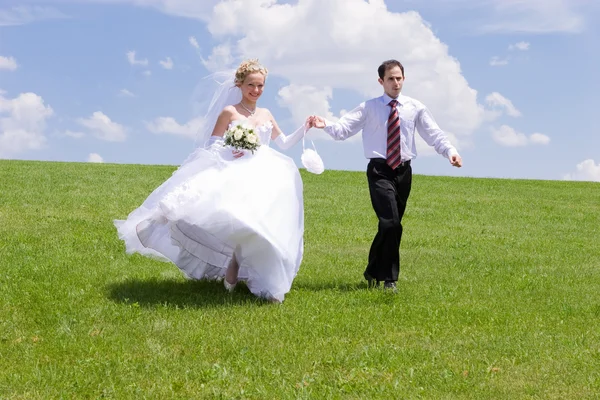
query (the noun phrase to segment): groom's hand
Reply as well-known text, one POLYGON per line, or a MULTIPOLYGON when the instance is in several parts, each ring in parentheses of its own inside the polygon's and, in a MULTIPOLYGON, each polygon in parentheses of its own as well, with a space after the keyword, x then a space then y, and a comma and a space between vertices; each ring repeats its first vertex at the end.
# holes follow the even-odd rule
POLYGON ((315 115, 311 116, 308 119, 311 128, 312 127, 320 129, 324 128, 326 126, 325 121, 325 119, 319 116, 313 116, 315 115))
POLYGON ((459 169, 462 165, 462 158, 458 155, 452 155, 450 158, 450 162, 452 166, 459 167, 459 169))

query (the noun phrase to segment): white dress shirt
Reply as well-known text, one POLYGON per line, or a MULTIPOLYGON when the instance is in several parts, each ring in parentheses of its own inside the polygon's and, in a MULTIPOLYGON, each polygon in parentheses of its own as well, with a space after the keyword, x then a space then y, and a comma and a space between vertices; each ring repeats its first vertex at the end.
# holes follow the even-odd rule
MULTIPOLYGON (((336 140, 344 140, 356 134, 362 130, 362 138, 365 157, 369 159, 374 158, 381 158, 386 159, 387 147, 387 123, 390 112, 389 102, 393 99, 386 94, 364 102, 346 114, 336 123, 326 121, 325 132, 336 140)), ((434 147, 435 151, 445 157, 449 158, 453 155, 458 155, 457 151, 445 134, 438 126, 429 110, 419 101, 401 94, 397 99, 398 103, 397 107, 400 119, 401 143, 401 158, 402 162, 416 158, 417 154, 415 140, 415 128, 428 145, 434 147)))

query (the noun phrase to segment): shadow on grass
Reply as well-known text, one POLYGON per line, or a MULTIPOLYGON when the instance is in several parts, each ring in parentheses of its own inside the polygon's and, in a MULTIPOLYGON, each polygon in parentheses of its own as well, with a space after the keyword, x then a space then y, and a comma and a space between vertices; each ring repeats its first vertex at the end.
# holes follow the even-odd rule
POLYGON ((346 282, 333 282, 311 281, 299 280, 294 283, 292 287, 299 290, 314 291, 337 291, 350 292, 360 290, 366 290, 368 287, 366 281, 346 282))
POLYGON ((184 307, 210 307, 229 306, 235 304, 269 305, 270 303, 253 295, 243 283, 238 284, 234 293, 227 293, 221 281, 185 281, 158 279, 130 279, 123 282, 115 283, 107 285, 108 298, 119 303, 136 303, 143 307, 167 306, 184 307))

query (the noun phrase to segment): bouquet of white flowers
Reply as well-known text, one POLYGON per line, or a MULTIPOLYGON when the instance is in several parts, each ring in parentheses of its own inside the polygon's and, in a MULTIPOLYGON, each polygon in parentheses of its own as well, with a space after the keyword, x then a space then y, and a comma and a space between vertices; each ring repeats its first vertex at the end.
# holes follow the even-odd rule
POLYGON ((254 131, 254 129, 244 124, 234 124, 224 133, 224 143, 239 150, 249 150, 253 153, 260 145, 258 135, 254 131))

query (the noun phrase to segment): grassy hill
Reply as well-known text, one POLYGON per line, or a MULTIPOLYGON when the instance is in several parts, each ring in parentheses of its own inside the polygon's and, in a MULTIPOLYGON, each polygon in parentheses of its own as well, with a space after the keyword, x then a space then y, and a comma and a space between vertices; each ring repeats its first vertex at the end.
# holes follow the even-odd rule
POLYGON ((157 166, 0 161, 0 399, 103 398, 327 399, 426 398, 436 399, 599 398, 600 386, 600 183, 453 178, 416 175, 404 223, 401 276, 398 295, 367 289, 362 276, 376 221, 370 202, 364 173, 328 171, 319 176, 302 172, 305 194, 305 258, 293 287, 282 306, 258 300, 243 286, 229 295, 219 283, 186 281, 174 265, 125 254, 111 220, 126 217, 153 189, 170 176, 175 167, 157 166))

